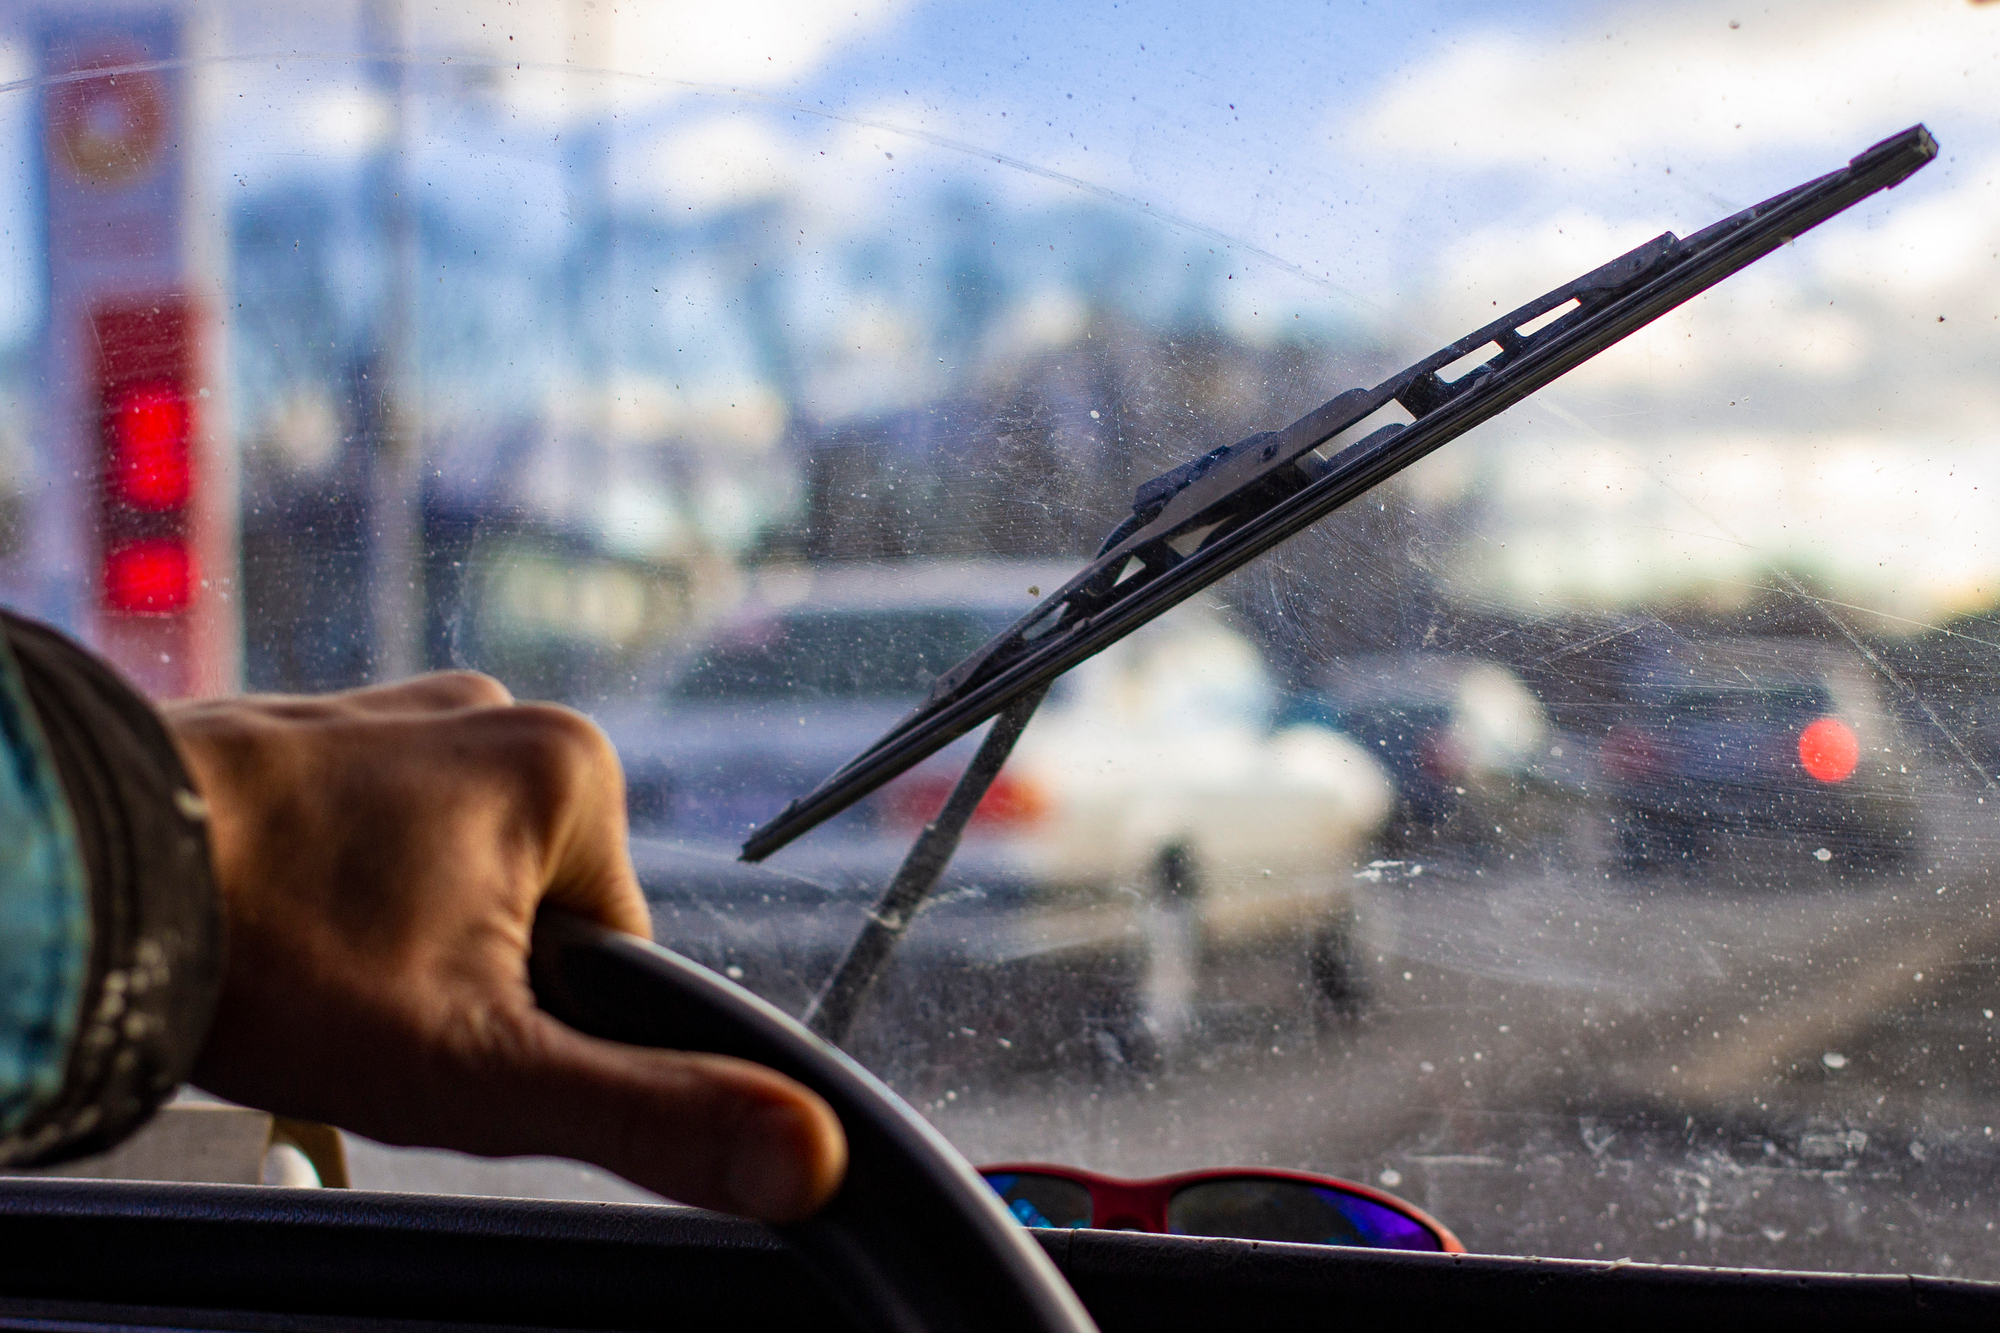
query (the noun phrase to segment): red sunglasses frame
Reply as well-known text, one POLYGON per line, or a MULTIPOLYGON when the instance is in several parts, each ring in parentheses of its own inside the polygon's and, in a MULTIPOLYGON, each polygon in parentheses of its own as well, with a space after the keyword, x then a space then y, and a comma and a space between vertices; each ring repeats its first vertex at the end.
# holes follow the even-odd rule
POLYGON ((1407 1201, 1377 1188, 1326 1175, 1276 1168, 1207 1169, 1136 1180, 1126 1179, 1060 1165, 1018 1162, 978 1166, 980 1174, 1034 1174, 1055 1177, 1083 1185, 1090 1192, 1093 1229, 1132 1230, 1166 1235, 1166 1213, 1171 1196, 1182 1187, 1203 1182, 1246 1178, 1288 1181, 1350 1193, 1401 1213, 1419 1223, 1437 1239, 1442 1252, 1456 1254, 1468 1252, 1455 1235, 1440 1222, 1407 1201))

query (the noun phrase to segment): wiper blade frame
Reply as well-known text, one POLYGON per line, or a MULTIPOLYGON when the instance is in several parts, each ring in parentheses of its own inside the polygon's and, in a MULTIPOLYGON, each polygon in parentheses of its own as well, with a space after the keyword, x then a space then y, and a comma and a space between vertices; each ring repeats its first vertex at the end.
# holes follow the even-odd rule
POLYGON ((1921 123, 1860 153, 1845 167, 1759 203, 1682 240, 1669 232, 1528 303, 1368 389, 1346 391, 1286 428, 1212 451, 1139 487, 1133 514, 1117 526, 1092 564, 939 680, 928 699, 875 743, 751 835, 742 847, 743 860, 760 861, 1033 691, 1309 525, 1774 249, 1874 193, 1897 185, 1936 156, 1937 143, 1921 123), (1412 422, 1382 427, 1323 461, 1314 452, 1393 401, 1411 413, 1412 422), (1436 373, 1491 343, 1500 352, 1449 383, 1436 373), (1573 302, 1577 305, 1524 335, 1520 330, 1573 302))

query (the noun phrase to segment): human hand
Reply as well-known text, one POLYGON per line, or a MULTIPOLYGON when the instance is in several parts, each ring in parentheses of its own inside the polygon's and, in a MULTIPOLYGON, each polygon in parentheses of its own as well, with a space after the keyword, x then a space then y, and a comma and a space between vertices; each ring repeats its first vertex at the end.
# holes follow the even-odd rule
POLYGON ((578 1034, 536 1008, 525 967, 536 909, 543 900, 617 929, 650 938, 647 913, 627 856, 623 781, 609 741, 580 714, 549 705, 516 705, 498 682, 470 673, 440 673, 389 686, 314 697, 265 696, 169 705, 162 711, 209 809, 210 844, 229 934, 224 992, 194 1080, 217 1094, 278 1113, 330 1122, 388 1143, 452 1148, 484 1155, 552 1154, 590 1161, 682 1202, 784 1222, 806 1216, 831 1197, 845 1169, 845 1140, 832 1110, 812 1092, 774 1072, 734 1058, 629 1047, 578 1034))

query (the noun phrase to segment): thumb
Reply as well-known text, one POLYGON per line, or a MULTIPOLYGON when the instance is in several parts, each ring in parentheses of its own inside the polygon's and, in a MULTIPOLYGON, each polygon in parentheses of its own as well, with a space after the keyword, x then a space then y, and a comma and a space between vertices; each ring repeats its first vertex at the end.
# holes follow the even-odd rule
POLYGON ((833 1110, 811 1090, 769 1069, 731 1057, 630 1046, 583 1035, 538 1010, 526 1016, 530 1033, 498 1093, 522 1113, 514 1120, 530 1140, 498 1151, 557 1155, 587 1161, 680 1202, 780 1223, 803 1219, 828 1201, 839 1186, 848 1162, 845 1137, 833 1110))

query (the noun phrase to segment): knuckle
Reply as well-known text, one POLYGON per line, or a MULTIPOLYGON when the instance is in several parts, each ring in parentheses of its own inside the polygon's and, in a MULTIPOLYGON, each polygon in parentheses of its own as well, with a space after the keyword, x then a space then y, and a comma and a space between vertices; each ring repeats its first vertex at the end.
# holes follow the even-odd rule
POLYGON ((584 715, 558 705, 531 704, 511 710, 512 717, 521 724, 538 772, 569 782, 603 781, 619 773, 617 756, 607 736, 584 715))
POLYGON ((426 678, 426 685, 439 696, 452 704, 463 707, 504 706, 513 704, 513 696, 506 686, 496 679, 483 673, 466 670, 456 670, 436 673, 426 678))

